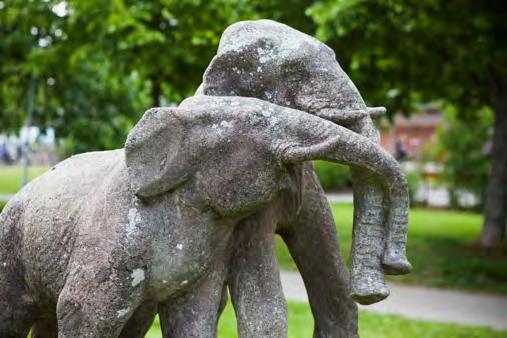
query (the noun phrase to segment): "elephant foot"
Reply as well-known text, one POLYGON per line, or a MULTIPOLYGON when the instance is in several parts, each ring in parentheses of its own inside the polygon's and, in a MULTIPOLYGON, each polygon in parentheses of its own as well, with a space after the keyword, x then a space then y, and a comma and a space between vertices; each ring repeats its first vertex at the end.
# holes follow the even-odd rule
POLYGON ((402 275, 410 273, 412 270, 412 266, 405 256, 406 255, 400 255, 395 252, 387 252, 382 259, 382 267, 385 274, 390 275, 402 275))
POLYGON ((365 271, 359 276, 351 276, 351 296, 353 300, 363 305, 369 305, 380 301, 388 297, 390 293, 388 288, 383 278, 381 271, 371 271, 367 272, 365 271))

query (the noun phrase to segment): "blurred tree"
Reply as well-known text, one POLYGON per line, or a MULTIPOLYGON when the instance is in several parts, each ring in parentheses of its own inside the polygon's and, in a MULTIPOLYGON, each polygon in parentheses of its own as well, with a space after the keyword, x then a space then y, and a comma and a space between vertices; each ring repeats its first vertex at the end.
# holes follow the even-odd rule
POLYGON ((159 1, 121 0, 106 1, 98 0, 50 0, 40 1, 18 0, 0 0, 0 118, 2 129, 17 130, 27 118, 24 110, 30 79, 34 78, 37 85, 34 106, 34 125, 55 127, 58 136, 68 138, 74 152, 115 148, 121 146, 129 129, 146 109, 152 106, 176 104, 184 97, 192 95, 201 80, 202 74, 215 52, 222 32, 230 24, 242 19, 271 18, 311 33, 313 22, 303 13, 312 1, 282 0, 163 0, 159 1))
POLYGON ((491 107, 494 112, 494 126, 491 170, 487 187, 484 211, 485 220, 482 237, 482 247, 491 248, 505 237, 507 204, 507 7, 504 0, 475 1, 471 0, 450 0, 446 1, 432 0, 417 1, 409 0, 380 0, 376 1, 354 0, 320 0, 306 11, 318 25, 317 37, 327 42, 336 52, 339 60, 366 98, 375 103, 387 104, 391 111, 411 112, 414 103, 442 99, 452 103, 458 108, 460 116, 464 118, 484 107, 491 107))
MULTIPOLYGON (((106 25, 101 31, 106 32, 101 49, 108 51, 117 66, 122 68, 122 72, 127 73, 134 71, 140 74, 141 79, 149 80, 151 105, 156 106, 178 103, 182 98, 192 95, 201 81, 204 70, 215 53, 221 34, 226 27, 235 22, 248 19, 269 18, 295 25, 300 29, 307 30, 311 28, 312 22, 303 12, 312 2, 295 0, 286 1, 274 0, 216 0, 212 1, 190 0, 163 0, 159 1, 117 0, 110 3, 109 14, 102 23, 106 25)), ((94 0, 100 3, 104 1, 94 0)))
POLYGON ((106 58, 104 52, 93 48, 94 34, 86 27, 75 21, 66 2, 12 0, 7 3, 0 2, 0 88, 0 108, 2 129, 17 130, 26 120, 25 103, 30 80, 35 79, 36 86, 34 102, 34 124, 42 127, 54 126, 58 135, 74 139, 75 151, 83 151, 91 148, 100 149, 117 147, 123 143, 126 130, 132 125, 131 121, 137 114, 134 97, 140 81, 133 76, 124 76, 116 71, 114 62, 106 58))
POLYGON ((436 143, 429 149, 433 156, 442 159, 444 166, 443 179, 449 186, 452 207, 461 207, 458 196, 461 190, 473 193, 478 200, 480 206, 483 206, 483 202, 487 179, 490 168, 489 149, 493 116, 491 109, 484 108, 464 118, 459 118, 456 108, 448 104, 444 109, 444 123, 437 129, 438 137, 436 143))

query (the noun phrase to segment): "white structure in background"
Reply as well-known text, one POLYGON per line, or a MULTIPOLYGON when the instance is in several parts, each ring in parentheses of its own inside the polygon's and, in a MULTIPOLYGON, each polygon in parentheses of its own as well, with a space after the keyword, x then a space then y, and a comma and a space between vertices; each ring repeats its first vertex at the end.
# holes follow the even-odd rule
POLYGON ((50 165, 56 163, 56 154, 55 150, 56 140, 54 128, 48 128, 43 134, 38 127, 33 126, 29 127, 23 127, 20 129, 19 136, 15 135, 7 135, 0 132, 0 164, 17 164, 21 159, 23 146, 27 145, 29 149, 28 154, 30 165, 50 165))
MULTIPOLYGON (((448 207, 450 204, 450 194, 448 188, 442 183, 438 182, 438 178, 441 174, 443 170, 443 164, 432 162, 423 163, 411 161, 401 162, 405 173, 417 172, 421 174, 423 179, 422 179, 417 188, 414 198, 416 202, 419 202, 432 207, 448 207)), ((462 207, 473 207, 480 203, 479 202, 478 198, 472 193, 463 190, 457 192, 458 204, 462 207)))

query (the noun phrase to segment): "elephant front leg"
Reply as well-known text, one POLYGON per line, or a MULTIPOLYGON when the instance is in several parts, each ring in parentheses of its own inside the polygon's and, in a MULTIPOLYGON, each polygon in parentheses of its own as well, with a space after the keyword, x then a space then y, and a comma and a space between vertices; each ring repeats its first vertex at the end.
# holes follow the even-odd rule
POLYGON ((140 303, 144 288, 143 282, 138 279, 133 280, 127 271, 120 273, 111 273, 109 268, 89 268, 85 267, 71 273, 59 297, 57 305, 58 333, 58 338, 72 338, 76 337, 87 338, 109 338, 118 337, 121 331, 140 303))
POLYGON ((301 208, 297 215, 291 215, 284 227, 280 228, 280 232, 303 278, 309 298, 310 304, 315 322, 314 337, 319 338, 343 338, 358 337, 357 328, 357 307, 350 296, 349 281, 349 273, 341 254, 337 238, 336 226, 326 197, 316 177, 311 163, 305 163, 303 177, 303 194, 301 208))
POLYGON ((218 318, 222 299, 222 295, 226 274, 226 262, 224 258, 222 261, 218 261, 215 267, 211 270, 209 275, 196 286, 182 295, 175 299, 170 299, 158 305, 159 314, 164 338, 212 338, 216 337, 218 318))
POLYGON ((237 227, 233 239, 235 246, 232 256, 228 283, 238 323, 238 337, 267 337, 280 338, 287 337, 287 307, 281 284, 274 245, 274 236, 277 216, 275 210, 269 210, 244 220, 237 227))

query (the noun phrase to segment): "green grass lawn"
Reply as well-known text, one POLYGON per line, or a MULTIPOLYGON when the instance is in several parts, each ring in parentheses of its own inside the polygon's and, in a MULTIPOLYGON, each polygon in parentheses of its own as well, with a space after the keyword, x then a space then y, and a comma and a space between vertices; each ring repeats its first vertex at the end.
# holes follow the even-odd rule
MULTIPOLYGON (((18 166, 0 166, 0 194, 10 194, 15 193, 19 190, 21 181, 22 173, 22 169, 18 166)), ((49 169, 47 166, 29 166, 28 176, 30 180, 40 175, 44 172, 49 169)))
MULTIPOLYGON (((467 327, 451 324, 445 324, 416 320, 410 320, 399 316, 391 315, 377 314, 366 311, 361 311, 359 322, 360 336, 363 338, 434 338, 484 338, 488 337, 493 338, 507 337, 507 332, 501 332, 492 330, 487 328, 467 327)), ((313 320, 308 304, 301 303, 289 302, 289 338, 305 338, 312 337, 313 329, 313 320)), ((229 302, 220 320, 218 334, 218 338, 233 338, 237 337, 236 328, 236 321, 232 307, 229 302)), ((149 338, 161 338, 159 322, 156 320, 146 337, 149 338)))
MULTIPOLYGON (((485 255, 480 249, 477 242, 479 238, 482 224, 482 218, 480 214, 456 211, 416 209, 411 210, 410 214, 408 244, 408 256, 414 268, 410 275, 393 277, 389 277, 392 281, 436 287, 507 294, 507 245, 503 245, 498 251, 490 255, 485 255)), ((348 258, 351 241, 352 213, 353 208, 351 204, 333 204, 332 208, 334 217, 338 225, 339 239, 344 256, 348 258)), ((281 267, 286 270, 296 270, 296 266, 292 260, 282 240, 277 237, 277 253, 281 267)))

